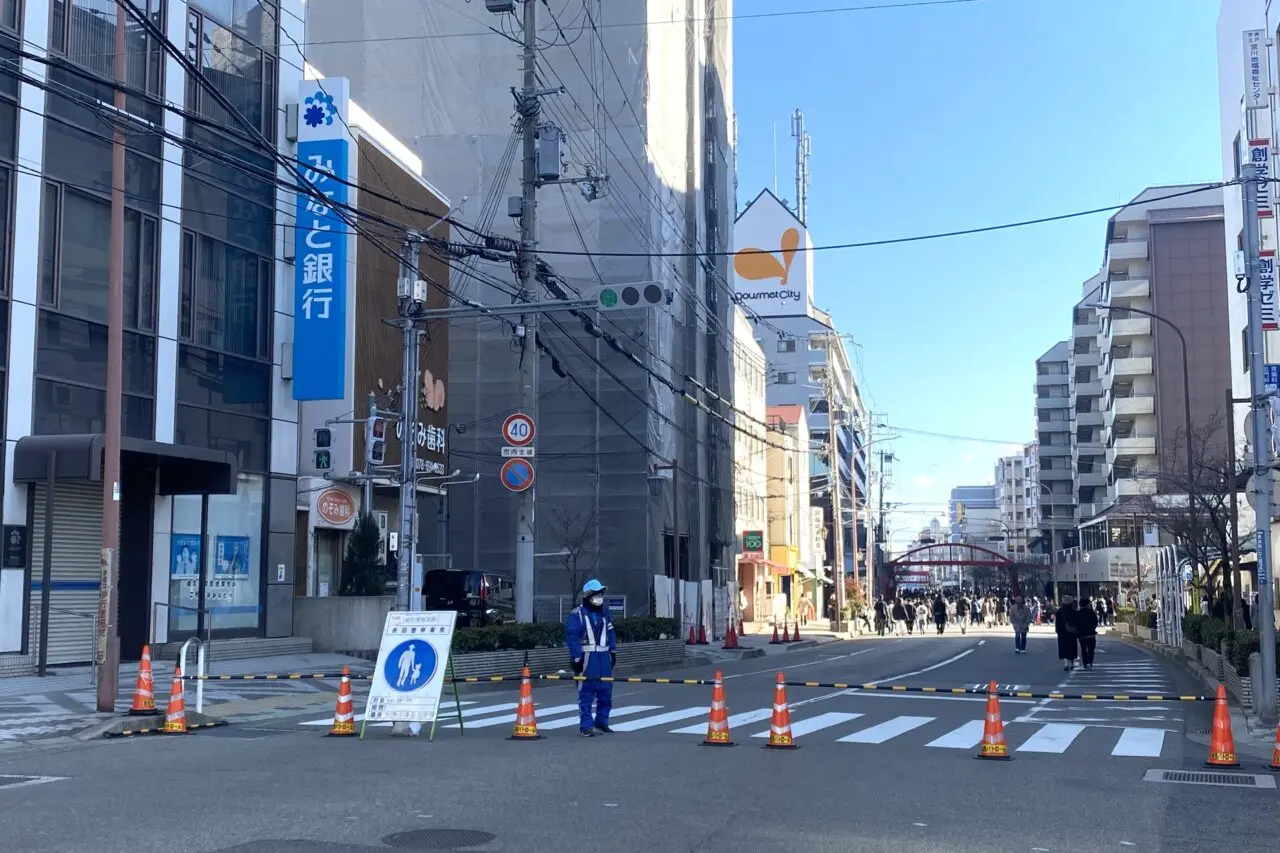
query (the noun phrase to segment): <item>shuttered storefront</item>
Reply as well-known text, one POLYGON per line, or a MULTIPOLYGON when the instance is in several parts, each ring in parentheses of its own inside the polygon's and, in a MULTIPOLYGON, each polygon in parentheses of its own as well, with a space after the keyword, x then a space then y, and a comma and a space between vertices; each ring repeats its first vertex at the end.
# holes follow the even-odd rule
MULTIPOLYGON (((48 664, 61 664, 92 661, 94 652, 94 628, 98 602, 102 516, 102 488, 100 484, 60 483, 56 487, 54 509, 48 664)), ((29 648, 34 656, 39 654, 41 602, 40 584, 43 570, 45 525, 45 485, 37 484, 28 492, 33 509, 29 648)))

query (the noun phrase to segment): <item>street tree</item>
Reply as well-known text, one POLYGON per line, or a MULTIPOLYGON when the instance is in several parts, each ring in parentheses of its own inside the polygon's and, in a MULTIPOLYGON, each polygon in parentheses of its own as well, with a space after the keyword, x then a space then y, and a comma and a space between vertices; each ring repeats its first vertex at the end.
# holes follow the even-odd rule
POLYGON ((596 515, 594 509, 585 512, 571 510, 558 505, 550 515, 559 545, 559 556, 565 571, 568 587, 571 595, 576 596, 586 581, 594 574, 596 566, 595 549, 589 550, 593 556, 586 560, 582 558, 589 540, 594 534, 596 515))
MULTIPOLYGON (((1185 430, 1179 430, 1169 447, 1162 448, 1156 471, 1135 472, 1135 477, 1145 481, 1150 492, 1134 502, 1132 516, 1135 522, 1150 522, 1174 540, 1181 552, 1192 560, 1193 582, 1210 604, 1221 595, 1223 601, 1238 603, 1231 572, 1226 570, 1243 540, 1231 513, 1231 495, 1251 468, 1235 448, 1227 446, 1224 415, 1217 411, 1192 427, 1189 472, 1185 430)), ((1135 523, 1135 536, 1139 535, 1139 526, 1135 523)))
POLYGON ((363 596, 380 595, 385 592, 387 573, 382 552, 380 532, 376 519, 371 513, 365 512, 358 516, 354 527, 348 538, 346 551, 344 556, 339 594, 345 596, 363 596))

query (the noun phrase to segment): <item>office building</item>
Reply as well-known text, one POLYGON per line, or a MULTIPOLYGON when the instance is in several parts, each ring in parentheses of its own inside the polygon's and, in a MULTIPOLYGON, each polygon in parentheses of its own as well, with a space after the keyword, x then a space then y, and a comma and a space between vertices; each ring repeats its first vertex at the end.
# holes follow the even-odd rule
POLYGON ((769 430, 766 436, 768 463, 767 469, 769 488, 768 512, 771 571, 768 576, 757 575, 757 602, 767 598, 772 602, 774 617, 781 617, 778 608, 781 601, 783 610, 796 610, 801 596, 806 596, 820 608, 822 589, 816 582, 819 556, 814 550, 816 537, 808 492, 808 467, 810 434, 807 407, 797 404, 767 406, 769 430))
POLYGON ((998 551, 1003 551, 1006 540, 1005 529, 1002 522, 1000 500, 997 485, 957 486, 951 490, 948 505, 950 542, 980 545, 998 551))
POLYGON ((769 544, 768 502, 769 489, 766 418, 766 376, 767 364, 760 346, 753 338, 753 328, 742 309, 736 305, 733 310, 734 332, 733 349, 733 398, 737 409, 746 415, 735 420, 744 429, 734 433, 734 529, 738 539, 736 550, 737 580, 748 601, 743 619, 755 622, 759 598, 765 588, 767 578, 773 586, 769 544))
MULTIPOLYGON (((733 214, 732 49, 727 2, 700 6, 697 27, 645 26, 645 22, 685 16, 684 2, 647 0, 624 4, 598 4, 574 14, 554 4, 537 4, 540 28, 577 28, 577 38, 539 42, 541 125, 537 222, 545 276, 566 293, 611 284, 655 281, 675 295, 669 307, 608 312, 595 335, 567 315, 545 314, 539 322, 535 551, 551 554, 566 546, 553 519, 567 515, 589 521, 579 563, 598 566, 613 592, 626 596, 627 615, 648 613, 654 574, 693 580, 726 577, 734 561, 732 428, 687 402, 656 376, 685 387, 684 375, 727 397, 731 388, 732 321, 729 258, 733 214), (654 466, 674 462, 683 474, 654 497, 648 481, 654 466), (655 253, 683 254, 687 259, 660 264, 655 253), (667 566, 675 542, 679 566, 667 566)), ((501 239, 518 237, 521 164, 511 88, 523 85, 519 52, 500 31, 519 34, 523 5, 475 4, 457 0, 407 5, 397 0, 311 0, 306 5, 308 58, 327 73, 350 77, 352 94, 432 166, 433 182, 456 204, 455 219, 501 239)), ((520 348, 509 325, 478 316, 450 324, 451 388, 452 458, 464 473, 480 473, 478 484, 450 501, 450 546, 454 567, 491 570, 515 565, 518 500, 499 481, 501 415, 521 405, 520 348)), ((453 291, 483 304, 508 304, 515 285, 510 265, 476 261, 452 267, 453 291)), ((559 598, 573 595, 560 562, 550 557, 534 565, 535 615, 556 619, 559 598)))

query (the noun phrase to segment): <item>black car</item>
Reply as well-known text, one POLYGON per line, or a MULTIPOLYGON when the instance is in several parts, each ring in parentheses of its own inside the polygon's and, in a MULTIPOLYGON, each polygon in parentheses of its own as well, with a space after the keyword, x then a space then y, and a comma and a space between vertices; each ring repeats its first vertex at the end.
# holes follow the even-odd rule
POLYGON ((453 610, 459 613, 457 627, 478 627, 503 624, 515 621, 514 579, 508 576, 472 570, 457 570, 435 569, 425 573, 423 586, 424 610, 453 610))

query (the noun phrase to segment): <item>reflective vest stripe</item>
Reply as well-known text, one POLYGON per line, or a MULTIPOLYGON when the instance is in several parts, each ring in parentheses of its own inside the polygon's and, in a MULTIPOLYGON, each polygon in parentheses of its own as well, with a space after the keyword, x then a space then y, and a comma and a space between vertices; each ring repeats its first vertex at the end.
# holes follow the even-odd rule
POLYGON ((608 653, 610 649, 608 643, 608 633, 611 625, 608 619, 602 615, 601 633, 598 642, 588 613, 584 608, 579 608, 578 612, 583 624, 587 642, 583 642, 584 661, 585 656, 593 652, 608 653))

